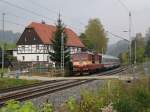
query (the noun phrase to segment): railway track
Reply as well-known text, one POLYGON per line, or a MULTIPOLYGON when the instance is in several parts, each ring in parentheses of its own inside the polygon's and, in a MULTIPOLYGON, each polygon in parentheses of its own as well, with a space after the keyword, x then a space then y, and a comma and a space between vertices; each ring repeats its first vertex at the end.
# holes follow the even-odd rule
POLYGON ((0 94, 9 92, 18 90, 23 89, 29 88, 41 85, 45 85, 46 84, 58 82, 59 81, 53 80, 49 81, 44 81, 32 84, 25 85, 23 86, 13 87, 5 89, 0 89, 0 94))
MULTIPOLYGON (((90 79, 88 80, 70 80, 64 81, 66 80, 52 81, 48 81, 44 82, 31 85, 28 88, 27 86, 23 87, 16 88, 12 89, 5 90, 5 94, 4 92, 1 94, 4 94, 0 96, 0 106, 3 106, 4 105, 6 101, 13 99, 19 101, 23 101, 31 99, 37 97, 48 94, 56 92, 62 90, 76 86, 86 83, 90 82, 96 79, 90 79)), ((119 73, 126 70, 128 68, 125 68, 121 67, 123 68, 118 68, 114 70, 104 72, 99 74, 94 74, 99 76, 106 75, 110 75, 119 73)))

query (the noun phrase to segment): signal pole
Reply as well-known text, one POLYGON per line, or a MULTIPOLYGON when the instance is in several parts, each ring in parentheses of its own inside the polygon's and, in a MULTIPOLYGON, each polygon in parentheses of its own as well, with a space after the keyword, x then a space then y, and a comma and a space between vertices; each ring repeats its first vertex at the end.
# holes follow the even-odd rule
POLYGON ((136 57, 137 59, 136 54, 136 45, 137 47, 136 43, 136 39, 135 41, 135 49, 134 47, 135 51, 135 55, 134 64, 136 64, 136 57))
MULTIPOLYGON (((2 76, 4 73, 4 43, 2 46, 2 76)), ((3 32, 3 38, 5 38, 5 35, 4 32, 5 34, 4 29, 4 24, 5 20, 4 22, 5 17, 4 19, 5 13, 2 13, 2 18, 3 22, 2 26, 3 32)))
POLYGON ((131 45, 132 41, 131 36, 131 12, 129 12, 129 42, 130 40, 129 45, 129 65, 132 65, 132 50, 131 45))
POLYGON ((61 39, 61 70, 63 73, 64 76, 64 36, 62 32, 61 39))

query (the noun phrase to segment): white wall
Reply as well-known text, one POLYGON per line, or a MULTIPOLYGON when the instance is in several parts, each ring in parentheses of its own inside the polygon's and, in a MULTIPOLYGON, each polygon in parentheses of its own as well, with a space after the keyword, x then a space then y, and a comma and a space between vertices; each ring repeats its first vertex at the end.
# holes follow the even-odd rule
MULTIPOLYGON (((23 62, 28 62, 39 61, 43 61, 41 62, 45 61, 50 62, 52 61, 48 60, 49 55, 47 50, 46 46, 42 45, 38 45, 39 46, 38 48, 40 49, 37 49, 37 45, 22 45, 18 45, 17 49, 19 50, 13 52, 13 54, 16 58, 17 56, 17 60, 23 62), (39 60, 37 60, 37 57, 39 57, 39 60)), ((70 47, 70 49, 69 49, 71 54, 76 53, 81 51, 81 48, 74 47, 70 47)), ((53 51, 50 45, 47 47, 49 47, 49 51, 53 52, 53 51)))
POLYGON ((24 62, 23 61, 25 62, 36 61, 50 61, 47 59, 49 55, 47 54, 17 54, 17 60, 20 61, 24 62), (36 58, 39 57, 39 60, 36 58), (24 60, 23 58, 24 56, 24 60))

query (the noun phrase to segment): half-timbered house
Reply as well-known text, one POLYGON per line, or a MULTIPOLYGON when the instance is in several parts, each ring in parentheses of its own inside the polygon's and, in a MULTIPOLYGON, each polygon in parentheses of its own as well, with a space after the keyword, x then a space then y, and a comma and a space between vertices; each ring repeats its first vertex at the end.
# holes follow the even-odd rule
MULTIPOLYGON (((28 26, 27 26, 19 39, 16 44, 17 44, 17 47, 13 54, 16 58, 17 56, 17 60, 23 62, 51 62, 49 57, 48 50, 53 51, 52 46, 51 48, 52 42, 51 42, 53 35, 53 34, 56 30, 56 27, 52 25, 48 25, 44 23, 37 23, 33 22, 28 26)), ((68 28, 65 28, 65 32, 68 38, 67 39, 67 46, 69 47, 70 53, 75 53, 81 51, 82 48, 84 48, 84 46, 83 44, 78 37, 76 33, 72 30, 68 28)))

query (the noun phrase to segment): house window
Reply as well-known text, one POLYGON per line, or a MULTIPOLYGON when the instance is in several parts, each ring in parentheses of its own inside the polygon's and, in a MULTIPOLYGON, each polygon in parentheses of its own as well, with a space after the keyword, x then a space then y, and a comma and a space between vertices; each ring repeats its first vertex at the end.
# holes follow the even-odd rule
POLYGON ((25 47, 25 46, 23 45, 21 46, 24 51, 25 47))
POLYGON ((81 48, 77 48, 77 51, 80 52, 81 50, 81 48))
POLYGON ((22 60, 24 61, 25 60, 25 56, 22 56, 22 60))
POLYGON ((39 56, 37 56, 37 61, 39 61, 39 56))
POLYGON ((36 45, 36 49, 39 50, 39 45, 36 45))
POLYGON ((49 61, 49 56, 47 56, 47 61, 49 61))

